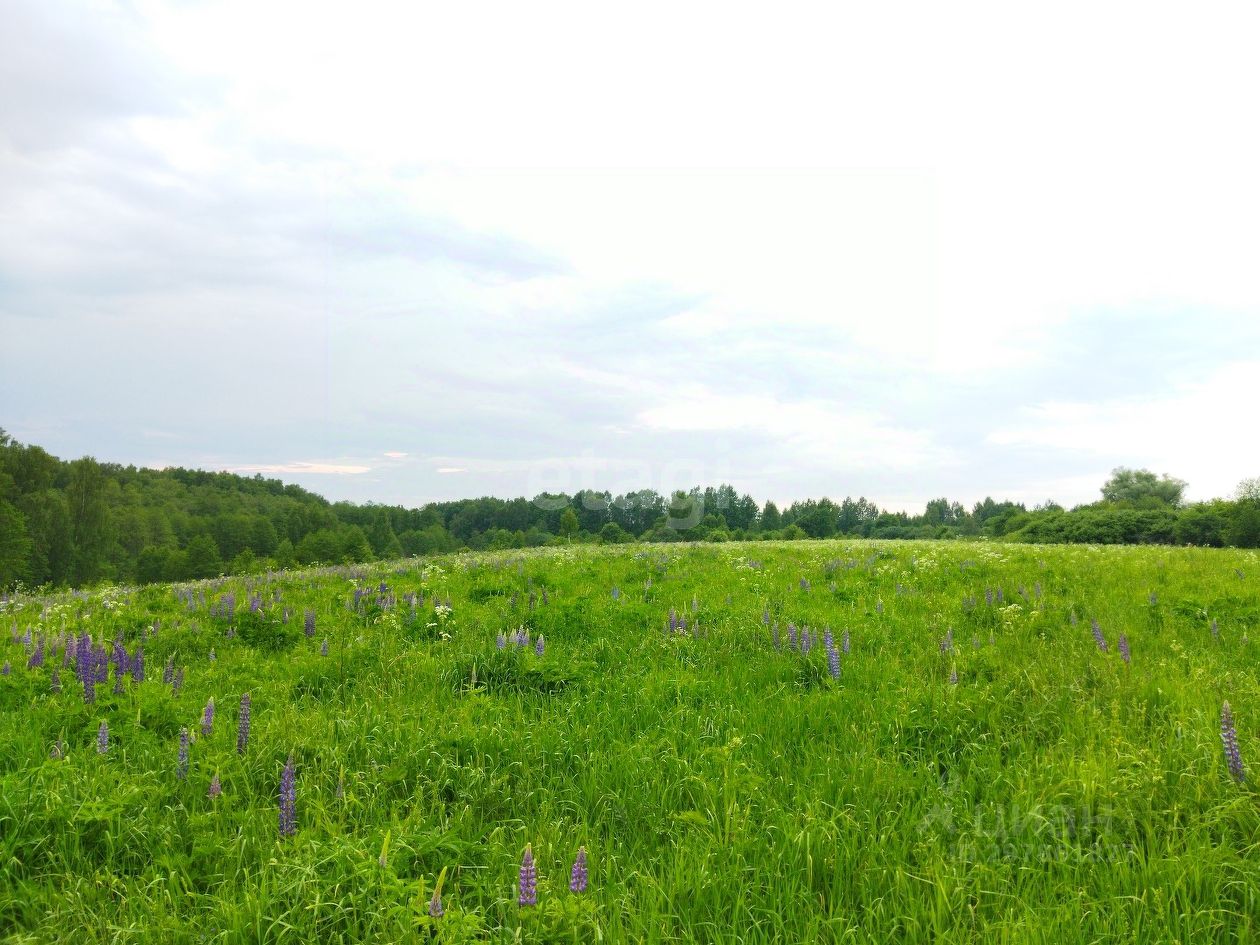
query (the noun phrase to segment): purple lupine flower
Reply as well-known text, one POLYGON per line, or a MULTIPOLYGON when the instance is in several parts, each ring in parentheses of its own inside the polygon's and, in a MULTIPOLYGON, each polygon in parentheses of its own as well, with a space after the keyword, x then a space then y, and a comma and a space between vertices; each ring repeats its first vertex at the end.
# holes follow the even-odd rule
POLYGON ((217 657, 214 648, 212 647, 209 652, 208 657, 208 661, 212 663, 216 662, 217 657))
POLYGON ((1121 633, 1117 642, 1117 649, 1123 660, 1128 665, 1131 657, 1129 643, 1125 634, 1121 633))
POLYGON ((949 679, 950 685, 958 685, 958 673, 956 667, 952 667, 949 679))
POLYGON ((189 749, 190 737, 187 727, 183 727, 180 732, 178 757, 177 776, 177 780, 186 780, 189 761, 189 749))
POLYGON ((244 755, 247 748, 250 731, 251 701, 250 693, 246 692, 242 695, 238 717, 238 726, 237 749, 238 754, 244 755))
POLYGON ((1210 629, 1212 636, 1214 640, 1219 640, 1219 629, 1217 620, 1213 619, 1211 622, 1210 629))
POLYGON ((1108 652, 1109 647, 1102 630, 1097 619, 1093 619, 1091 622, 1093 636, 1100 651, 1104 652, 1108 652))
POLYGON ((307 637, 314 637, 316 630, 316 615, 314 610, 309 608, 305 610, 304 621, 304 632, 307 637))
POLYGON ((27 666, 28 670, 44 666, 45 652, 45 638, 41 636, 32 654, 28 660, 27 666))
POLYGON ((212 734, 215 712, 214 698, 210 697, 203 711, 201 727, 201 734, 206 737, 212 734))
POLYGON ((208 796, 212 801, 218 798, 222 794, 221 780, 217 771, 213 776, 208 789, 208 796))
POLYGON ((185 670, 182 666, 175 671, 172 683, 172 695, 177 696, 182 688, 184 681, 185 670))
POLYGON ((97 750, 99 754, 104 755, 108 753, 109 749, 109 731, 107 721, 102 720, 98 729, 97 744, 97 750))
POLYGON ((620 600, 621 596, 621 592, 619 587, 614 586, 611 593, 614 600, 620 600))
POLYGON ((829 672, 834 679, 840 679, 840 654, 836 647, 830 630, 826 630, 824 636, 824 642, 828 663, 829 672))
POLYGON ((1221 719, 1221 738, 1229 772, 1234 779, 1240 783, 1245 780, 1245 772, 1241 758, 1232 712, 1229 702, 1225 701, 1222 706, 1221 719))
POLYGON ((1149 605, 1153 607, 1157 605, 1157 595, 1155 591, 1150 591, 1148 597, 1149 605))
POLYGON ((507 643, 507 637, 500 631, 496 637, 496 648, 499 650, 505 650, 507 643))
POLYGON ((939 644, 940 651, 943 653, 949 653, 953 651, 953 637, 952 628, 950 628, 941 640, 939 644))
POLYGON ((572 867, 569 887, 571 892, 580 894, 586 891, 588 880, 587 857, 584 845, 580 847, 572 867))
POLYGON ((537 875, 532 852, 532 846, 527 844, 520 864, 518 890, 518 905, 522 907, 537 905, 537 875))
POLYGON ((1003 589, 999 587, 996 592, 996 601, 1000 604, 1004 602, 1004 593, 1003 589))
POLYGON ((801 591, 808 591, 810 588, 810 582, 805 577, 801 577, 799 581, 799 587, 801 591))
POLYGON ((93 653, 93 664, 95 668, 96 683, 104 683, 108 681, 108 674, 109 660, 103 644, 96 647, 93 653))
POLYGON ((62 687, 59 670, 58 668, 54 667, 50 680, 50 688, 52 692, 57 693, 61 692, 62 687))
POLYGON ((0 675, 7 676, 11 675, 11 665, 9 661, 5 661, 3 665, 0 668, 0 675))
POLYGON ((813 642, 813 638, 811 633, 807 627, 803 627, 800 634, 800 649, 802 654, 808 654, 812 648, 813 642))
POLYGON ((987 606, 992 606, 994 602, 994 594, 993 589, 986 587, 985 592, 985 598, 987 606))
POLYGON ((544 655, 545 646, 544 637, 541 633, 536 641, 534 648, 536 655, 540 657, 544 655))
POLYGON ((762 625, 770 625, 770 614, 768 608, 764 608, 762 616, 762 625))
POLYGON ((327 638, 324 638, 322 642, 320 652, 322 656, 327 657, 329 652, 329 642, 327 638))
POLYGON ((114 695, 122 695, 124 691, 123 679, 124 677, 124 672, 121 667, 117 666, 115 668, 114 685, 112 691, 114 695))
POLYGON ((279 795, 279 833, 282 838, 292 836, 296 833, 296 799, 295 768, 293 756, 290 754, 283 770, 279 795))
POLYGON ((671 634, 676 632, 678 628, 678 618, 675 610, 671 607, 669 614, 668 629, 671 634))
POLYGON ((436 885, 429 903, 428 911, 428 915, 433 918, 441 918, 444 914, 444 909, 441 898, 441 892, 440 885, 436 885))
POLYGON ((788 633, 789 647, 793 649, 797 649, 798 640, 797 629, 793 623, 789 622, 787 627, 788 633))
POLYGON ((164 666, 163 671, 162 681, 164 685, 172 685, 174 676, 174 656, 172 653, 168 658, 164 666))

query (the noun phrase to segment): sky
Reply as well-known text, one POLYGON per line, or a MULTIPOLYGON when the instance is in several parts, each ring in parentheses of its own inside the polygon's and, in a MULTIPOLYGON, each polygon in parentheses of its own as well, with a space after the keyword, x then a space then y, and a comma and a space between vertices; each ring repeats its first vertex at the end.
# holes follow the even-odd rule
POLYGON ((1115 466, 1143 467, 1187 480, 1189 499, 1225 496, 1260 471, 1260 440, 1254 433, 1260 360, 1260 126, 1254 119, 1260 10, 1252 4, 703 4, 96 2, 0 1, 0 427, 61 457, 261 472, 339 499, 418 505, 442 498, 730 484, 762 501, 862 494, 887 508, 918 511, 928 499, 1090 502, 1115 466))

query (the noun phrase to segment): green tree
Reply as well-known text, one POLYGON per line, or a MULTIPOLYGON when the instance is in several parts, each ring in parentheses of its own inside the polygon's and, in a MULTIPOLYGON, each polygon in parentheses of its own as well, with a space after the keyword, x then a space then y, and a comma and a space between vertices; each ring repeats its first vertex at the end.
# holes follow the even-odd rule
POLYGON ((561 536, 570 542, 577 536, 579 529, 579 522, 576 512, 570 507, 566 507, 560 515, 558 532, 561 536))
POLYGON ((19 510, 7 501, 0 500, 0 588, 8 588, 18 581, 27 577, 28 563, 32 543, 26 531, 25 518, 19 510))
POLYGON ((205 533, 192 538, 185 550, 186 560, 186 571, 189 577, 196 579, 214 577, 221 573, 223 569, 221 557, 217 546, 213 538, 205 533))
POLYGON ((1113 471, 1111 478, 1102 486, 1101 491, 1104 501, 1136 508, 1153 508, 1180 505, 1187 484, 1183 481, 1165 475, 1158 477, 1150 470, 1119 467, 1113 471))

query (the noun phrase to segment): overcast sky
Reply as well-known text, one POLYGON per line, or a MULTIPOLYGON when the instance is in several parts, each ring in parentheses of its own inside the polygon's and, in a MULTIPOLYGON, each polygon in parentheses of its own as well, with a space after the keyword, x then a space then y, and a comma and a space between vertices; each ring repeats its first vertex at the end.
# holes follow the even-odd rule
POLYGON ((763 5, 472 3, 75 3, 0 1, 0 426, 61 456, 268 473, 336 498, 417 505, 432 499, 584 488, 670 488, 727 481, 763 500, 862 494, 887 507, 917 510, 929 498, 1092 501, 1113 466, 1143 466, 1189 480, 1191 498, 1231 494, 1239 479, 1260 474, 1260 138, 1255 4, 943 4, 763 5))

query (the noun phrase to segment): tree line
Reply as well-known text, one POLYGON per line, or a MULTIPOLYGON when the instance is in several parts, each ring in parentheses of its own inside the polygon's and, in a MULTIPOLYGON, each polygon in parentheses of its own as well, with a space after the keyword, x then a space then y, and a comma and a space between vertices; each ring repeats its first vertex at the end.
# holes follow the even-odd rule
POLYGON ((335 502, 278 479, 179 468, 151 469, 99 462, 89 457, 64 462, 37 446, 18 443, 0 429, 0 587, 83 586, 103 581, 136 582, 176 581, 313 564, 347 563, 468 549, 503 549, 565 542, 718 541, 747 539, 988 537, 1031 542, 1140 543, 1260 546, 1260 480, 1245 480, 1234 499, 1190 504, 1183 502, 1185 483, 1142 470, 1118 469, 1103 487, 1101 501, 1068 510, 1051 502, 1036 507, 988 498, 969 509, 945 498, 931 500, 920 515, 883 510, 865 498, 799 500, 781 508, 772 501, 761 503, 727 485, 662 494, 646 489, 615 495, 594 490, 503 499, 488 497, 430 503, 420 508, 335 502))

